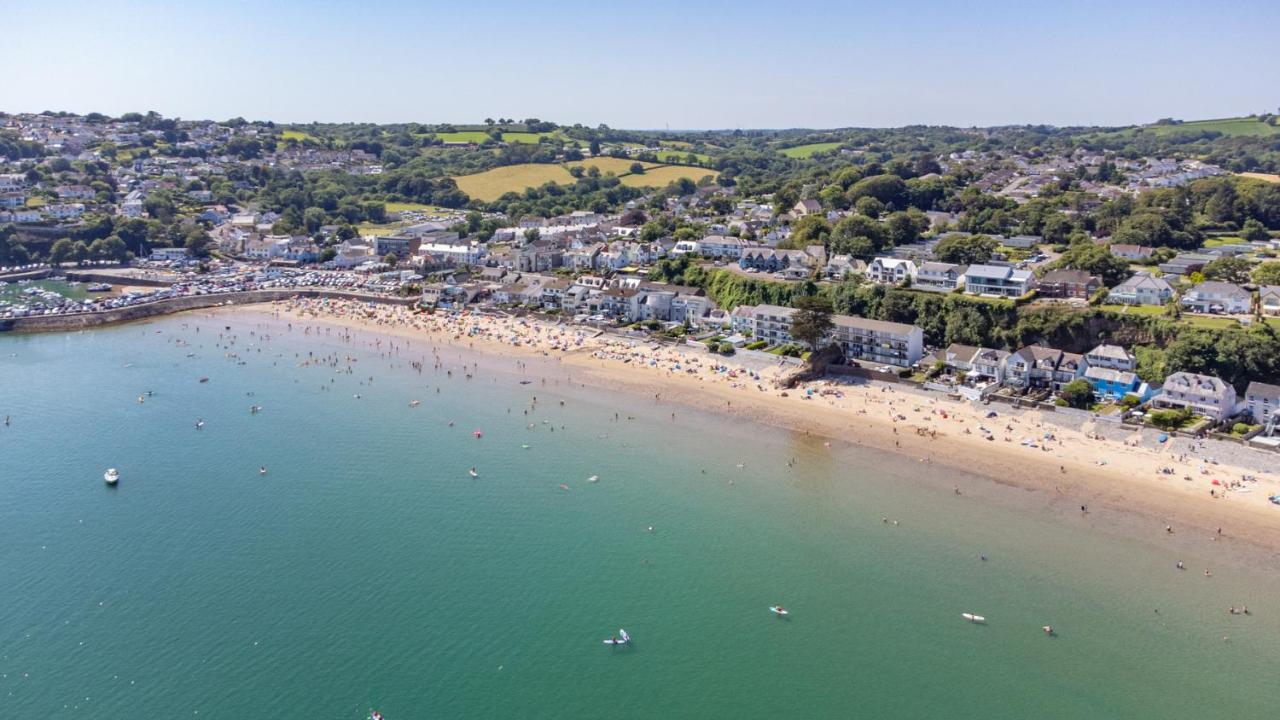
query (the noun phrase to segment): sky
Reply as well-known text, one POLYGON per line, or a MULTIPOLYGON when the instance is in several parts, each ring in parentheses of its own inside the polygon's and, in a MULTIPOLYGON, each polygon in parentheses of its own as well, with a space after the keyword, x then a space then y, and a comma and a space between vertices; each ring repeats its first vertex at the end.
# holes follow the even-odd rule
POLYGON ((1037 123, 1060 125, 1128 125, 1169 117, 1190 120, 1275 111, 1280 103, 1280 75, 1275 62, 1280 5, 1276 0, 984 2, 980 0, 797 0, 793 2, 662 0, 640 2, 475 0, 446 2, 301 0, 189 2, 62 0, 55 9, 29 0, 0 0, 0 41, 7 67, 0 79, 0 111, 62 110, 111 114, 152 110, 171 117, 224 120, 233 117, 281 122, 479 122, 488 117, 529 118, 636 129, 892 127, 913 124, 973 126, 1037 123))

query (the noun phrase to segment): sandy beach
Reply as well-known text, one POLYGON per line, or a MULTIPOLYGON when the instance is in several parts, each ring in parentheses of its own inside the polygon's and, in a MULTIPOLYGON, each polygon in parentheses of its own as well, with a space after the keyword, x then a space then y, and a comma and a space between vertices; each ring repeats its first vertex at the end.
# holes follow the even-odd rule
POLYGON ((782 392, 774 382, 791 368, 753 357, 722 357, 693 346, 666 345, 599 332, 590 328, 484 314, 415 314, 402 307, 376 306, 344 301, 301 299, 260 306, 231 308, 214 312, 258 322, 284 322, 304 326, 335 326, 425 342, 437 348, 476 351, 535 377, 564 377, 590 387, 631 392, 659 403, 696 408, 841 442, 897 452, 931 468, 927 474, 934 482, 944 481, 952 468, 1044 494, 1048 508, 1061 513, 1092 514, 1105 509, 1119 509, 1149 519, 1153 533, 1176 535, 1180 541, 1244 543, 1263 549, 1280 549, 1280 510, 1266 499, 1280 489, 1280 457, 1220 441, 1198 441, 1174 437, 1161 444, 1156 430, 1137 431, 1114 424, 995 404, 974 404, 906 386, 864 381, 820 381, 782 392))

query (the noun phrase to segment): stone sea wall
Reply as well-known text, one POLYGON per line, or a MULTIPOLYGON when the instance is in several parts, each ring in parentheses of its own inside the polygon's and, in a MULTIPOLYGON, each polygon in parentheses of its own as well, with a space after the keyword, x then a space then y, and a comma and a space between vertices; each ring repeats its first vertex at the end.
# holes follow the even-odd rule
POLYGON ((403 298, 333 290, 305 289, 280 289, 276 290, 260 290, 165 299, 119 308, 93 312, 17 318, 0 320, 0 331, 19 332, 45 332, 74 330, 134 321, 156 316, 222 306, 264 303, 299 297, 340 299, 408 306, 417 301, 416 297, 403 298))

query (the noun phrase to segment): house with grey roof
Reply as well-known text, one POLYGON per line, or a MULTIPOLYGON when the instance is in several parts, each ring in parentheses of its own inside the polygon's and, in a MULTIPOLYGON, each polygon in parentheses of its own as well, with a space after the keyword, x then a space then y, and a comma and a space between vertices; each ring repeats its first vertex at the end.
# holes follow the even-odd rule
POLYGON ((964 276, 967 266, 949 263, 928 261, 919 265, 913 286, 917 288, 950 292, 956 289, 964 276))
POLYGON ((1180 302, 1183 308, 1192 312, 1237 314, 1248 313, 1252 307, 1252 293, 1234 284, 1217 281, 1205 281, 1196 285, 1182 296, 1180 302))
POLYGON ((974 264, 969 266, 964 275, 965 292, 969 294, 1016 298, 1026 294, 1036 285, 1035 277, 1030 271, 1004 266, 974 264))
POLYGON ((1234 389, 1222 380, 1213 376, 1184 372, 1177 372, 1169 375, 1164 382, 1161 393, 1152 400, 1154 406, 1160 408, 1187 409, 1194 414, 1204 416, 1219 422, 1235 414, 1237 405, 1237 397, 1234 389))
POLYGON ((1280 418, 1280 386, 1255 381, 1250 383, 1245 392, 1245 404, 1248 412, 1255 423, 1268 424, 1274 419, 1280 418))
POLYGON ((1122 371, 1132 371, 1136 369, 1136 359, 1133 354, 1121 346, 1105 344, 1100 344, 1085 354, 1084 359, 1090 368, 1104 368, 1122 371))
POLYGON ((1280 286, 1272 285, 1264 285, 1259 287, 1259 307, 1261 312, 1266 315, 1280 315, 1280 286))
POLYGON ((1161 278, 1154 277, 1145 273, 1137 273, 1110 290, 1108 297, 1109 303, 1132 305, 1163 305, 1169 302, 1174 296, 1174 289, 1168 282, 1161 278))

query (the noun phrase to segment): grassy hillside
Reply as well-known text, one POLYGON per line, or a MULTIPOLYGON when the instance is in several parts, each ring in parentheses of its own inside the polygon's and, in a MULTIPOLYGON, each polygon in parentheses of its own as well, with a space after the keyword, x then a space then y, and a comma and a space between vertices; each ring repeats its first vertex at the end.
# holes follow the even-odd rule
POLYGON ((657 157, 664 162, 669 162, 680 163, 685 162, 690 154, 695 155, 699 162, 708 163, 711 161, 711 157, 703 153, 695 153, 685 150, 661 150, 656 152, 657 157))
POLYGON ((795 158, 808 158, 818 152, 824 152, 833 150, 843 144, 836 142, 827 142, 823 143, 813 143, 782 149, 780 152, 788 157, 795 158))
POLYGON ((696 182, 703 177, 715 177, 720 173, 705 168, 685 166, 666 166, 644 163, 646 170, 643 174, 630 174, 629 169, 634 161, 615 158, 603 157, 563 165, 555 164, 519 164, 499 167, 483 172, 454 178, 459 188, 472 198, 487 202, 495 200, 508 192, 522 192, 529 187, 537 187, 549 182, 561 184, 571 184, 577 181, 568 170, 569 166, 598 167, 602 174, 612 173, 618 176, 623 184, 633 187, 664 187, 669 183, 684 176, 696 182))
POLYGON ((576 181, 564 166, 553 164, 535 164, 530 163, 498 167, 484 172, 454 178, 459 188, 472 198, 488 202, 494 200, 508 192, 521 192, 528 187, 537 187, 549 182, 561 184, 570 184, 576 181))
POLYGON ((630 174, 620 177, 622 184, 633 187, 664 187, 671 182, 683 178, 688 178, 696 182, 705 177, 715 178, 719 175, 718 171, 703 168, 687 166, 663 166, 648 170, 643 174, 638 175, 630 174))
MULTIPOLYGON (((611 173, 619 176, 629 173, 631 165, 637 161, 628 159, 604 156, 585 160, 569 162, 567 166, 580 166, 586 168, 594 166, 598 168, 602 174, 611 173)), ((639 163, 647 169, 661 167, 657 164, 645 162, 639 163)))
POLYGON ((1183 122, 1175 125, 1151 125, 1142 127, 1142 131, 1164 137, 1184 133, 1212 131, 1221 133, 1226 136, 1237 137, 1259 137, 1280 134, 1280 127, 1260 122, 1253 118, 1227 118, 1221 119, 1183 122))

